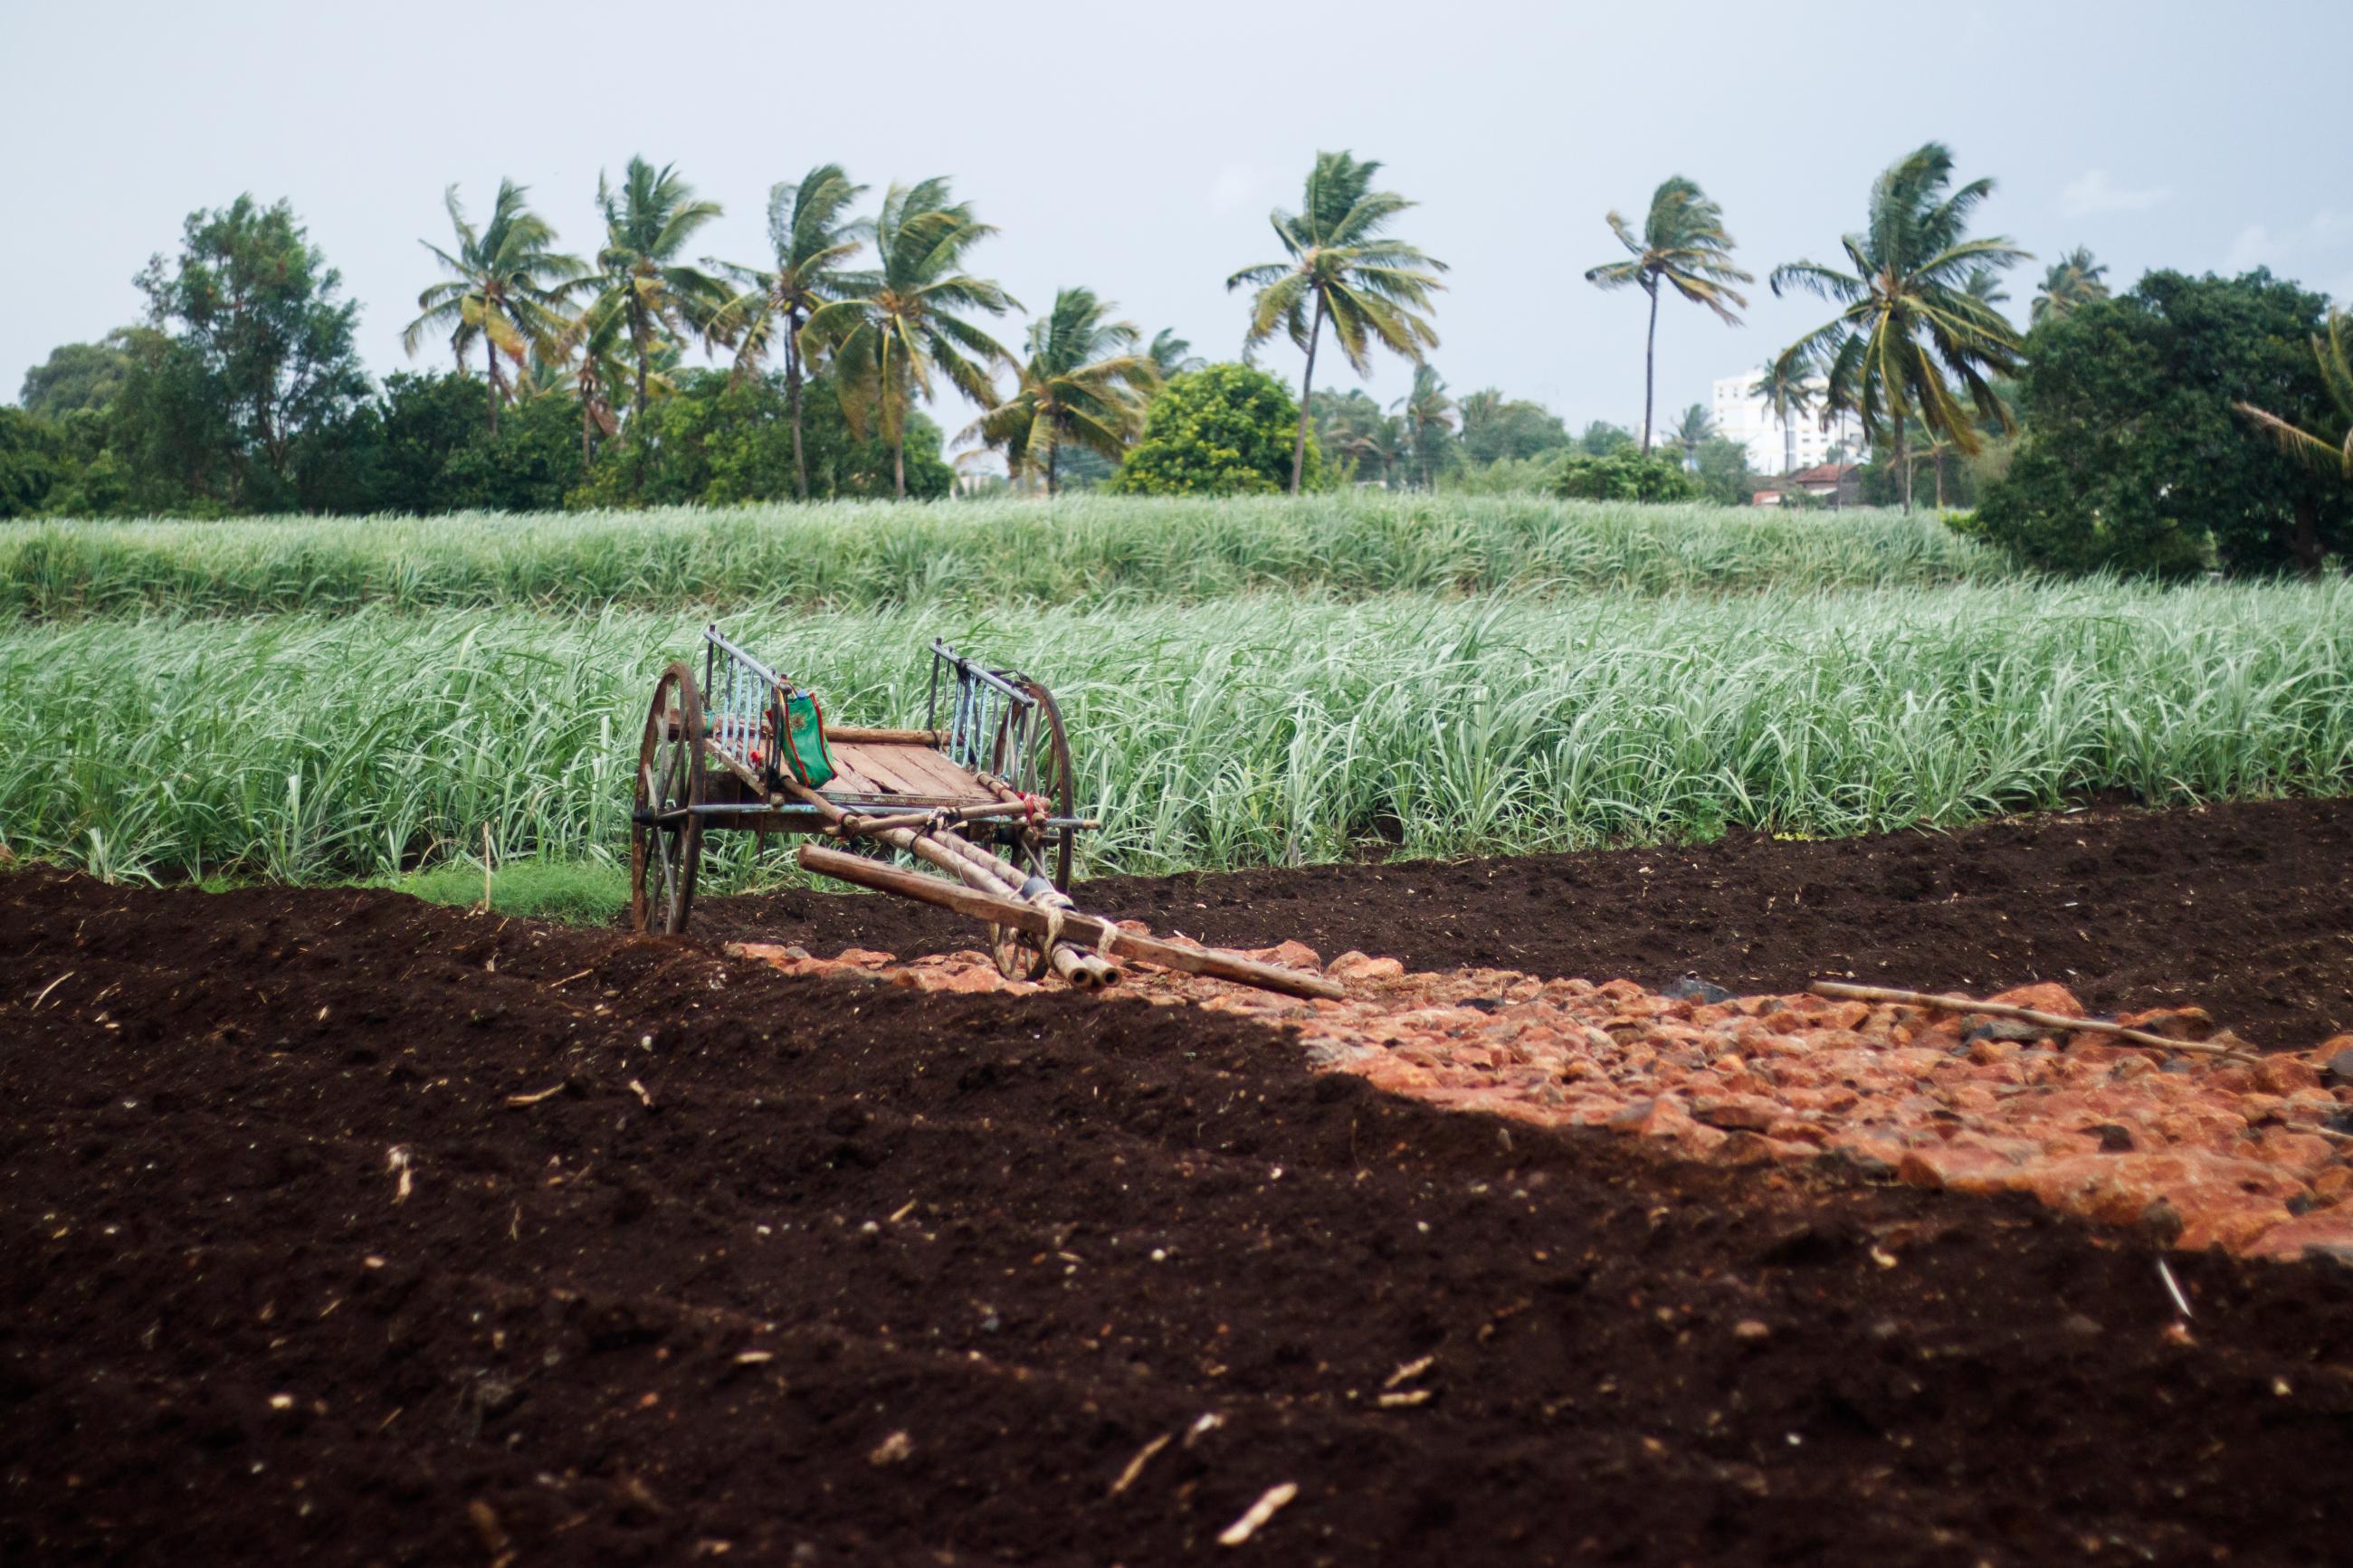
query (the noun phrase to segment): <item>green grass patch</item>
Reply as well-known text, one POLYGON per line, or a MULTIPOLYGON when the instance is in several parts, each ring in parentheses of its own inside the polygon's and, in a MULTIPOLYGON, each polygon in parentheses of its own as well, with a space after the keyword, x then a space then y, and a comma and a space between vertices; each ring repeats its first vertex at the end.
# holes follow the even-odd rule
MULTIPOLYGON (((496 866, 491 879, 491 910, 496 914, 587 926, 609 926, 625 917, 630 902, 628 867, 607 859, 555 860, 530 858, 496 866)), ((379 884, 446 907, 480 907, 485 885, 480 860, 448 860, 422 870, 380 879, 379 884)))
POLYGON ((1353 491, 1297 500, 1083 497, 1056 501, 1013 500, 917 506, 859 503, 575 514, 34 523, 0 528, 0 617, 55 619, 164 611, 205 615, 280 612, 344 614, 375 605, 403 609, 817 606, 855 610, 913 603, 1098 605, 1207 601, 1246 592, 1315 588, 1334 595, 1621 592, 1641 594, 1914 585, 1995 581, 2014 574, 2002 557, 1930 518, 1884 510, 1786 513, 1768 509, 1577 502, 1527 496, 1402 495, 1353 491))

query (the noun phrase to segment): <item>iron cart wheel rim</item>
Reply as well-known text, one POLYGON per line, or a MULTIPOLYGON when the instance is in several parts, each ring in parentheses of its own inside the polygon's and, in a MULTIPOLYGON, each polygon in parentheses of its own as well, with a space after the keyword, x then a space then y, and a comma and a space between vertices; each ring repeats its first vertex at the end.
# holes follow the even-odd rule
POLYGON ((643 733, 633 795, 631 876, 632 927, 638 933, 670 935, 683 931, 690 915, 698 868, 702 823, 690 809, 706 800, 703 756, 704 714, 693 675, 683 662, 672 662, 657 681, 643 733))
MULTIPOLYGON (((994 773, 1022 792, 1044 797, 1053 816, 1067 821, 1075 817, 1074 772, 1063 720, 1050 689, 1034 679, 1021 678, 1021 687, 1035 703, 1035 717, 1025 736, 1014 732, 1014 715, 1009 710, 1000 723, 992 756, 994 773)), ((1024 824, 1018 830, 1010 858, 1027 873, 1046 877, 1059 892, 1068 893, 1074 857, 1075 829, 1068 826, 1039 832, 1024 824)), ((1051 967, 1045 942, 1016 930, 991 925, 991 952, 1001 972, 1009 978, 1042 979, 1051 967)))

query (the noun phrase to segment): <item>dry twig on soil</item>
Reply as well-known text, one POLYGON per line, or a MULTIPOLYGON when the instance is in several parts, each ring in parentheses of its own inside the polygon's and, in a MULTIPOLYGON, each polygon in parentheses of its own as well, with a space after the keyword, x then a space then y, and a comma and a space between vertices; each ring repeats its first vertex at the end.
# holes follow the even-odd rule
POLYGON ((2223 1047, 2180 1041, 2102 1019, 2069 1017, 2014 1005, 1978 1000, 1954 994, 1932 994, 1817 979, 1807 988, 1814 994, 1834 999, 1890 1003, 1952 1012, 2008 1018, 2052 1029, 2056 1033, 2086 1032, 2106 1034, 2172 1053, 2208 1057, 2257 1066, 2258 1058, 2223 1047))

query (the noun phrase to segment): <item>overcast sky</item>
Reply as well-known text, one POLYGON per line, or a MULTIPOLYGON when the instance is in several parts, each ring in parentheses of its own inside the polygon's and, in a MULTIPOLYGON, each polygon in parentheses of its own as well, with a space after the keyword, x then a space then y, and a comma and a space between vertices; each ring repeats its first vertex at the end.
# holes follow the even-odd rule
MULTIPOLYGON (((1998 179, 1982 223, 2046 258, 2087 243, 2124 287, 2149 267, 2232 270, 2257 263, 2353 300, 2353 196, 2345 194, 2342 89, 2353 3, 2126 4, 1526 5, 1361 1, 1341 7, 1257 4, 814 6, 610 5, 103 4, 0 0, 0 122, 19 220, 0 255, 0 395, 58 342, 93 338, 139 314, 132 277, 195 207, 288 197, 362 307, 362 353, 378 375, 407 364, 398 339, 435 268, 417 239, 448 240, 440 195, 451 181, 480 216, 502 175, 525 184, 570 250, 594 253, 596 180, 636 153, 670 163, 728 210, 697 250, 748 263, 763 259, 766 190, 830 159, 872 186, 942 174, 1001 232, 972 258, 1039 311, 1064 284, 1092 285, 1146 331, 1172 324, 1211 358, 1237 353, 1245 312, 1223 278, 1279 253, 1265 214, 1291 205, 1318 148, 1384 161, 1383 183, 1419 202, 1398 231, 1451 265, 1433 362, 1457 394, 1492 384, 1584 421, 1640 416, 1641 296, 1600 293, 1580 277, 1616 251, 1602 216, 1614 205, 1635 219, 1661 178, 1684 173, 1721 202, 1748 270, 1806 255, 1832 259, 1880 167, 1930 137, 1951 144, 1963 176, 1998 179)), ((1745 330, 1670 300, 1660 325, 1662 411, 1707 398, 1711 378, 1750 367, 1828 313, 1811 300, 1774 300, 1760 281, 1745 330)), ((2041 262, 2021 268, 2010 309, 2021 318, 2041 262)), ((1408 379, 1392 361, 1371 386, 1387 401, 1408 379)), ((1278 345, 1265 363, 1295 381, 1297 353, 1278 345)), ((1356 379, 1327 353, 1318 384, 1356 379)))

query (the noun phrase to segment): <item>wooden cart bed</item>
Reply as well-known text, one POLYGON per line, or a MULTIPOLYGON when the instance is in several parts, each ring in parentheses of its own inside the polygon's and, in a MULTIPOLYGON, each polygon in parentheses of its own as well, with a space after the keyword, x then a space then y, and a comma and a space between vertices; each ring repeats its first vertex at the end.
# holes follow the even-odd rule
POLYGON ((845 805, 958 807, 991 804, 1000 798, 967 772, 932 746, 920 743, 838 740, 828 737, 828 747, 837 775, 818 792, 828 798, 845 805))

